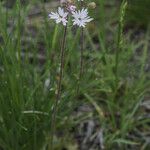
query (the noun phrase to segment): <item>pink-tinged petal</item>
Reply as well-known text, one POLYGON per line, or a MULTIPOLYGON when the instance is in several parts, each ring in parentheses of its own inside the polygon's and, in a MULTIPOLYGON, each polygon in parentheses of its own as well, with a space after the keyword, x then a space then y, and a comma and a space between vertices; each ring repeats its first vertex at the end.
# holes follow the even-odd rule
POLYGON ((94 19, 92 18, 90 18, 86 20, 86 22, 90 22, 94 19))
POLYGON ((64 17, 66 18, 68 14, 66 11, 63 16, 64 17))
POLYGON ((60 7, 59 6, 58 11, 59 15, 62 16, 64 15, 64 10, 60 7))

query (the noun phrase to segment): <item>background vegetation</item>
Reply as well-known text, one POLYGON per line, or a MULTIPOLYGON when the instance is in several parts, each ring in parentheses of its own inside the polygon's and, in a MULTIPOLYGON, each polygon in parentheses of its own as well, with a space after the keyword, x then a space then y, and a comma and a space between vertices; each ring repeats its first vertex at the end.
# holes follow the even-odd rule
MULTIPOLYGON (((149 0, 132 0, 128 1, 127 10, 123 22, 124 8, 120 1, 115 0, 111 1, 107 0, 96 0, 97 8, 89 11, 94 20, 84 31, 85 37, 84 48, 84 73, 80 83, 80 93, 76 93, 79 71, 80 49, 79 45, 80 37, 80 28, 76 33, 70 27, 67 37, 67 41, 65 64, 65 71, 63 80, 62 97, 59 105, 56 124, 57 133, 55 134, 54 145, 56 150, 93 150, 106 149, 110 150, 123 149, 128 150, 132 149, 147 150, 150 148, 149 135, 149 125, 150 121, 149 116, 150 105, 149 101, 150 83, 150 65, 149 58, 150 54, 149 49, 150 48, 149 25, 150 4, 149 0)), ((53 105, 57 88, 58 75, 59 69, 60 46, 62 26, 57 26, 48 19, 48 13, 60 4, 55 1, 37 1, 1 0, 0 5, 0 150, 46 150, 49 142, 51 118, 53 105)))

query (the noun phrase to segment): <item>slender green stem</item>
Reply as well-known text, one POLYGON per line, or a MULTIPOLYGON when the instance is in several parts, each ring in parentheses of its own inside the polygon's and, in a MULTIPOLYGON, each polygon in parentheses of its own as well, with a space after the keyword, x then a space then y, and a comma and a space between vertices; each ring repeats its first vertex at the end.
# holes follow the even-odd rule
POLYGON ((120 11, 120 15, 119 22, 118 30, 117 45, 116 50, 115 65, 115 73, 116 83, 116 87, 117 89, 119 77, 118 76, 118 69, 119 63, 120 51, 122 50, 123 40, 123 34, 124 20, 125 15, 126 11, 127 4, 126 0, 123 0, 120 11))
POLYGON ((21 30, 20 32, 21 28, 20 30, 21 24, 21 11, 20 13, 21 8, 21 4, 19 0, 17 2, 18 15, 18 19, 17 30, 17 36, 18 40, 17 38, 17 44, 18 56, 19 68, 21 64, 21 30))
POLYGON ((61 66, 60 67, 59 78, 57 90, 56 100, 54 104, 52 115, 51 126, 51 136, 50 141, 49 150, 53 150, 53 142, 55 131, 56 116, 58 108, 58 104, 61 98, 61 88, 63 75, 64 67, 65 51, 66 38, 67 32, 67 26, 64 27, 64 32, 63 39, 61 45, 61 55, 60 62, 61 66))

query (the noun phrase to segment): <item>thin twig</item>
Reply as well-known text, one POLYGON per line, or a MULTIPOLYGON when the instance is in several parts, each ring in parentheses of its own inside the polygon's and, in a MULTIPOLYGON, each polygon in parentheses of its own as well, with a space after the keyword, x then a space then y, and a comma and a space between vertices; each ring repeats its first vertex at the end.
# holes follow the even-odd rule
POLYGON ((61 98, 61 87, 63 74, 64 68, 65 49, 66 39, 67 30, 67 26, 64 27, 64 32, 63 39, 61 45, 61 56, 60 60, 61 58, 60 62, 61 66, 60 67, 59 78, 57 91, 56 100, 54 104, 52 115, 51 126, 51 137, 50 141, 49 150, 53 150, 53 142, 55 131, 56 116, 58 108, 58 104, 61 98))

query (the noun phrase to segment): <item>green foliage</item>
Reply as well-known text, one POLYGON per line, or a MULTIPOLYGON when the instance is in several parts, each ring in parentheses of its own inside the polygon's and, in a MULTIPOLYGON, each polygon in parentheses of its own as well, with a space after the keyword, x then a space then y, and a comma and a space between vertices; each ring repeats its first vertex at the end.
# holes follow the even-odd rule
POLYGON ((150 16, 149 18, 150 10, 150 1, 148 0, 128 0, 128 7, 127 20, 136 22, 137 23, 141 25, 144 25, 142 24, 147 25, 150 21, 150 16))
MULTIPOLYGON (((102 128, 104 132, 104 145, 108 150, 117 149, 127 149, 130 147, 137 148, 136 146, 147 149, 147 143, 142 138, 134 137, 134 133, 140 128, 143 132, 148 130, 148 123, 150 120, 146 118, 139 119, 142 115, 141 105, 149 91, 150 86, 149 75, 149 71, 145 72, 145 68, 148 58, 149 34, 149 29, 146 30, 144 36, 137 41, 133 40, 134 29, 124 35, 123 31, 124 25, 124 16, 126 13, 126 0, 120 5, 119 21, 116 15, 116 8, 109 9, 114 4, 108 2, 109 10, 104 10, 107 3, 103 0, 98 0, 97 7, 93 17, 95 21, 85 29, 84 71, 83 77, 80 83, 80 91, 77 95, 77 87, 79 71, 80 49, 79 45, 80 37, 80 29, 75 32, 70 28, 68 29, 66 50, 65 57, 65 67, 62 90, 62 97, 59 106, 57 115, 56 126, 57 132, 54 139, 54 145, 56 150, 60 150, 66 147, 69 150, 77 150, 77 144, 72 131, 76 132, 79 124, 87 119, 92 119, 98 121, 97 128, 102 128), (75 111, 82 105, 87 105, 92 107, 92 111, 85 113, 75 111), (114 20, 118 20, 119 24, 114 26, 114 20), (140 48, 140 54, 136 53, 140 48), (77 115, 78 113, 83 115, 77 115)), ((49 141, 50 135, 50 128, 53 104, 56 98, 55 96, 57 89, 58 74, 59 68, 60 44, 62 33, 62 29, 59 25, 54 27, 52 22, 48 20, 47 15, 48 13, 42 3, 36 2, 36 12, 41 5, 42 11, 35 18, 29 13, 33 6, 32 2, 24 6, 18 0, 12 9, 6 9, 0 1, 0 96, 0 149, 7 150, 45 150, 49 141)), ((139 1, 142 7, 147 3, 139 1)), ((133 2, 129 3, 129 10, 130 6, 133 2)), ((145 12, 140 13, 145 15, 145 12)))

